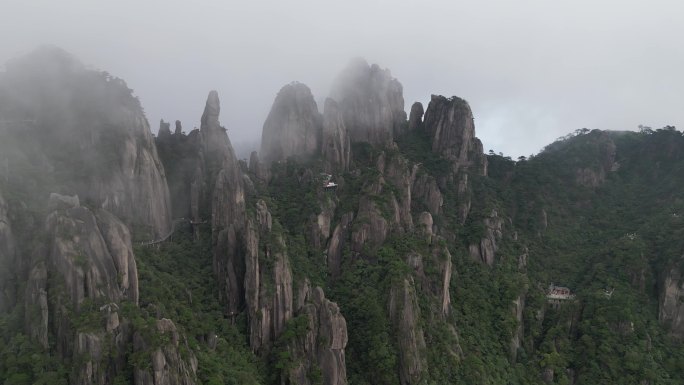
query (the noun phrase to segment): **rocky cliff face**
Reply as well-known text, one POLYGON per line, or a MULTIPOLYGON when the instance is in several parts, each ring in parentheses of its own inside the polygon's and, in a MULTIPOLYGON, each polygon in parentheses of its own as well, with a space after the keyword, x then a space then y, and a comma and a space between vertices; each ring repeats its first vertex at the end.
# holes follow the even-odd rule
POLYGON ((293 285, 292 273, 282 234, 273 233, 271 215, 265 202, 261 200, 257 202, 256 223, 249 222, 246 232, 246 267, 245 284, 246 302, 249 313, 250 335, 250 345, 253 351, 262 354, 269 352, 273 343, 284 329, 286 322, 292 318, 294 310, 293 285))
MULTIPOLYGON (((118 302, 125 299, 137 304, 138 296, 137 270, 132 248, 130 234, 126 226, 111 214, 103 210, 94 213, 90 210, 75 203, 73 207, 64 207, 67 201, 62 199, 61 204, 63 208, 53 211, 47 218, 46 226, 52 240, 46 259, 50 273, 56 274, 64 279, 64 293, 69 301, 63 306, 72 306, 77 312, 86 298, 95 301, 118 302)), ((51 201, 60 200, 59 196, 52 194, 51 201)))
POLYGON ((424 172, 418 172, 415 178, 415 180, 412 186, 412 191, 413 201, 422 203, 429 211, 432 215, 440 215, 444 199, 435 177, 432 176, 424 172))
POLYGON ((365 253, 376 249, 381 246, 389 234, 392 219, 397 224, 399 220, 397 207, 388 202, 379 203, 374 197, 382 196, 384 181, 382 179, 371 184, 367 189, 367 194, 360 197, 359 204, 359 209, 355 218, 353 228, 351 235, 351 251, 358 253, 365 253), (385 218, 383 210, 393 210, 388 213, 389 218, 385 218))
POLYGON ((409 276, 392 288, 390 293, 389 310, 390 317, 396 328, 400 362, 399 368, 401 384, 405 385, 420 384, 424 374, 428 370, 425 354, 426 345, 423 330, 419 324, 420 316, 420 308, 418 304, 413 278, 409 276))
POLYGON ((490 266, 494 264, 498 247, 498 242, 503 238, 503 228, 504 220, 498 216, 497 210, 493 210, 488 218, 483 219, 485 230, 484 235, 479 243, 480 244, 471 244, 469 248, 470 253, 473 258, 490 266))
MULTIPOLYGON (((25 300, 27 334, 45 349, 56 352, 59 357, 75 361, 70 378, 72 384, 108 384, 112 378, 124 372, 126 367, 128 347, 133 345, 133 330, 128 320, 123 317, 120 310, 123 301, 138 306, 138 274, 129 231, 125 224, 110 213, 101 209, 93 211, 80 205, 78 197, 71 197, 52 194, 48 206, 52 212, 47 216, 45 229, 49 242, 43 255, 36 256, 26 287, 25 300)), ((175 352, 176 360, 157 365, 158 357, 151 357, 159 379, 154 382, 136 378, 136 384, 193 384, 196 367, 183 375, 175 372, 188 366, 173 347, 166 353, 175 352)), ((136 345, 135 350, 145 351, 136 345)))
POLYGON ((351 141, 366 142, 376 145, 386 145, 391 143, 393 138, 405 130, 406 124, 406 114, 404 110, 403 87, 397 80, 393 78, 388 70, 383 70, 376 64, 369 66, 363 59, 358 59, 351 62, 338 77, 331 93, 331 97, 338 102, 346 126, 349 131, 351 141))
POLYGON ((167 138, 158 138, 157 143, 170 174, 174 205, 174 210, 190 217, 194 224, 211 222, 214 258, 213 264, 220 288, 219 294, 222 302, 226 304, 226 314, 236 315, 244 302, 244 285, 245 263, 243 252, 245 237, 244 230, 246 226, 244 174, 236 157, 225 128, 219 124, 220 102, 217 91, 210 91, 201 120, 201 128, 186 135, 176 133, 167 138))
POLYGON ((510 346, 510 358, 511 362, 516 362, 518 353, 518 349, 521 347, 524 339, 524 334, 523 313, 525 306, 525 298, 524 294, 520 294, 513 302, 512 312, 517 324, 510 346))
POLYGON ((354 217, 354 213, 346 213, 341 218, 338 224, 336 225, 328 242, 327 255, 327 265, 333 279, 337 279, 341 273, 342 255, 344 248, 350 235, 351 225, 354 217))
MULTIPOLYGON (((38 168, 30 177, 36 178, 37 188, 45 188, 44 194, 54 191, 78 195, 93 206, 102 208, 114 214, 136 229, 142 238, 151 239, 165 235, 171 228, 171 217, 169 195, 163 167, 158 157, 149 126, 138 101, 123 81, 112 77, 106 73, 89 70, 68 54, 55 48, 45 48, 8 63, 6 73, 0 79, 0 98, 3 102, 0 108, 0 119, 8 126, 3 141, 8 147, 7 152, 14 160, 31 159, 38 168), (27 135, 34 139, 25 140, 27 135)), ((11 169, 8 179, 22 179, 22 183, 28 183, 26 174, 15 175, 11 169)))
POLYGON ((8 311, 13 305, 16 299, 16 295, 13 282, 13 276, 15 253, 15 244, 13 231, 10 225, 9 210, 7 203, 0 193, 0 313, 8 311))
POLYGON ((680 266, 673 266, 665 274, 661 287, 659 306, 659 321, 666 326, 673 338, 677 340, 684 340, 684 281, 680 266))
MULTIPOLYGON (((149 126, 142 113, 136 115, 132 114, 123 126, 127 128, 129 133, 121 145, 121 150, 118 168, 110 169, 109 173, 102 174, 102 180, 90 188, 98 195, 94 196, 84 191, 78 191, 85 197, 91 197, 100 203, 101 207, 125 219, 133 226, 142 226, 146 234, 152 235, 156 239, 165 236, 171 229, 171 213, 170 198, 163 167, 158 157, 149 126)), ((102 146, 112 145, 103 141, 102 146)))
MULTIPOLYGON (((474 120, 470 107, 466 101, 455 96, 448 98, 433 94, 424 117, 423 126, 432 139, 432 151, 441 155, 452 162, 454 172, 463 169, 467 169, 486 176, 487 164, 483 151, 482 143, 475 137, 474 120)), ((416 122, 419 110, 416 106, 416 122)))
POLYGON ((412 105, 409 116, 408 127, 409 131, 418 130, 423 130, 423 123, 424 109, 422 103, 416 102, 412 105))
POLYGON ((156 322, 156 332, 169 341, 156 347, 140 333, 135 333, 133 342, 135 351, 151 351, 150 356, 152 364, 150 368, 135 367, 134 380, 136 385, 194 385, 196 373, 198 368, 198 360, 191 354, 185 360, 180 353, 181 348, 189 352, 189 347, 184 337, 178 333, 176 326, 171 320, 164 318, 156 322))
POLYGON ((325 162, 325 170, 330 173, 335 172, 343 172, 348 170, 351 157, 350 137, 341 112, 337 103, 332 99, 328 98, 325 102, 323 117, 323 128, 321 146, 321 154, 325 162))
POLYGON ((320 370, 323 385, 347 385, 345 354, 344 350, 347 343, 347 328, 345 319, 336 304, 325 298, 324 292, 320 287, 310 288, 308 282, 305 282, 301 291, 299 300, 301 304, 297 310, 297 315, 306 318, 307 324, 306 333, 289 344, 288 348, 297 363, 289 372, 290 383, 298 385, 313 385, 312 374, 316 369, 320 370))
POLYGON ((260 153, 263 160, 269 165, 272 161, 284 160, 292 156, 305 157, 317 154, 321 146, 322 119, 310 90, 306 85, 299 83, 290 83, 282 88, 278 94, 263 127, 261 149, 260 153))

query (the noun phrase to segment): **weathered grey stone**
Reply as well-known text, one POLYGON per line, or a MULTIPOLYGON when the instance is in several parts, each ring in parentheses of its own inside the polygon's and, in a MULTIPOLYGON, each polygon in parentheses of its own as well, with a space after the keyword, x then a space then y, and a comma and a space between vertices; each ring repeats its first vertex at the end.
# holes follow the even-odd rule
POLYGON ((196 381, 196 374, 198 367, 198 362, 196 358, 192 353, 184 338, 180 336, 175 325, 171 320, 164 318, 156 322, 156 332, 163 335, 164 334, 170 335, 169 342, 152 350, 151 341, 146 341, 141 333, 134 334, 134 351, 150 352, 151 368, 136 367, 134 371, 134 381, 136 385, 194 385, 196 381), (179 348, 181 343, 186 346, 184 350, 190 352, 185 360, 181 355, 179 348))
POLYGON ((281 234, 271 234, 271 215, 264 201, 258 201, 257 206, 257 225, 249 219, 245 233, 245 263, 246 267, 245 280, 245 297, 248 310, 250 333, 250 346, 255 353, 264 354, 268 353, 273 343, 283 331, 287 321, 292 318, 294 311, 294 300, 292 274, 289 259, 286 252, 285 242, 281 234), (263 258, 274 262, 270 268, 259 264, 260 253, 264 253, 263 258), (265 243, 260 251, 260 239, 271 239, 273 243, 265 243))
POLYGON ((250 156, 249 167, 249 171, 256 177, 258 181, 265 183, 269 181, 270 177, 268 169, 260 160, 256 151, 253 151, 250 156))
POLYGON ((141 235, 152 238, 167 233, 171 227, 169 196, 164 171, 157 154, 149 124, 139 103, 123 80, 114 78, 104 73, 88 69, 66 52, 54 47, 44 47, 24 57, 15 60, 8 67, 1 89, 1 93, 13 95, 4 104, 1 120, 12 119, 13 110, 33 118, 31 125, 32 135, 42 139, 28 141, 16 136, 17 152, 31 158, 41 173, 59 175, 61 180, 52 181, 47 178, 41 182, 41 188, 48 187, 66 194, 76 194, 91 207, 103 208, 121 218, 126 224, 140 229, 141 235))
POLYGON ((331 96, 338 104, 344 118, 345 125, 349 131, 351 141, 366 142, 376 145, 385 145, 390 144, 395 136, 402 132, 406 126, 406 114, 404 110, 403 87, 397 80, 392 77, 389 70, 383 70, 376 64, 369 66, 364 59, 355 59, 346 67, 336 80, 331 96))
POLYGON ((413 217, 411 212, 413 187, 416 179, 417 172, 419 168, 417 165, 412 164, 405 158, 398 154, 393 154, 385 160, 382 172, 385 180, 394 187, 393 194, 398 206, 400 228, 402 232, 409 232, 413 230, 413 217))
POLYGON ((684 280, 682 276, 680 265, 675 265, 666 271, 662 281, 659 303, 659 320, 662 324, 666 325, 672 338, 680 341, 684 340, 684 280))
POLYGON ((349 237, 349 233, 351 229, 351 224, 354 217, 354 213, 346 213, 341 217, 340 221, 336 226, 328 243, 327 254, 327 259, 328 269, 330 272, 333 279, 337 279, 341 273, 342 254, 346 241, 349 237))
POLYGON ((77 195, 72 196, 68 196, 55 193, 51 193, 49 197, 48 206, 48 211, 60 210, 64 210, 80 206, 79 199, 77 195))
POLYGON ((452 162, 453 174, 464 168, 486 176, 487 162, 480 140, 475 137, 474 119, 470 107, 466 101, 455 96, 448 99, 443 96, 433 95, 424 116, 423 126, 432 139, 432 151, 441 155, 452 162))
POLYGON ((47 285, 47 270, 45 264, 41 262, 33 267, 29 275, 28 283, 26 289, 26 307, 25 316, 27 329, 27 333, 46 350, 49 346, 48 341, 48 329, 49 315, 47 285))
POLYGON ((517 359, 517 351, 521 346, 524 339, 524 335, 523 312, 525 308, 525 294, 520 294, 513 302, 512 313, 516 320, 516 328, 514 332, 513 337, 510 344, 510 362, 515 363, 517 359))
POLYGON ((433 227, 433 218, 429 212, 422 212, 419 217, 419 224, 421 231, 425 234, 428 244, 432 243, 433 227))
POLYGON ((498 248, 497 243, 503 236, 503 226, 504 222, 503 218, 498 217, 497 211, 493 210, 488 218, 484 218, 485 234, 479 244, 470 244, 469 249, 470 255, 476 260, 483 262, 490 266, 494 264, 498 248))
MULTIPOLYGON (((340 312, 337 304, 326 299, 323 290, 319 287, 304 291, 306 296, 297 314, 308 318, 308 327, 305 335, 296 339, 289 344, 288 349, 300 364, 289 371, 288 376, 291 383, 299 385, 311 385, 309 373, 314 367, 320 368, 324 385, 347 385, 345 355, 345 348, 348 341, 346 321, 340 312)), ((305 283, 304 287, 308 288, 305 283)))
POLYGON ((424 109, 422 103, 416 101, 412 106, 410 111, 409 118, 408 127, 409 131, 417 130, 421 130, 423 127, 423 121, 424 109))
POLYGON ((16 300, 15 284, 16 276, 14 269, 16 268, 15 259, 16 252, 14 235, 9 218, 9 208, 7 203, 0 192, 0 313, 7 311, 13 306, 16 300))
POLYGON ((165 122, 162 118, 160 121, 160 126, 158 132, 158 137, 167 137, 171 135, 170 124, 170 122, 165 122))
POLYGON ((317 154, 320 148, 322 129, 322 119, 310 90, 306 85, 299 83, 292 83, 283 87, 278 94, 263 127, 261 148, 260 153, 267 165, 274 161, 284 160, 291 156, 305 157, 317 154))
POLYGON ((330 98, 327 98, 324 105, 322 138, 321 145, 321 153, 325 162, 325 170, 331 173, 348 171, 351 155, 350 138, 344 121, 344 117, 339 108, 337 102, 330 98))
POLYGON ((420 325, 420 308, 418 304, 413 278, 409 276, 393 287, 390 292, 389 303, 389 310, 390 318, 396 328, 399 353, 399 367, 400 381, 402 385, 420 384, 428 369, 425 354, 426 346, 423 331, 420 325))
POLYGON ((412 189, 413 200, 423 203, 432 215, 440 215, 443 202, 443 197, 435 178, 424 172, 419 172, 415 178, 412 189))

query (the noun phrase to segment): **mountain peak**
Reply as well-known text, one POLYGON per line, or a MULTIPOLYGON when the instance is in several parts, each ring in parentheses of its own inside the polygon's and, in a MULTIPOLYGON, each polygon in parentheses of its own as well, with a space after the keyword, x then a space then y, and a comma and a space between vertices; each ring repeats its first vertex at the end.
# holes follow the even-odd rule
POLYGON ((376 145, 383 145, 391 143, 394 137, 401 133, 405 127, 406 115, 404 109, 403 88, 400 82, 392 76, 388 69, 382 69, 377 64, 369 65, 365 60, 357 58, 352 60, 336 79, 330 96, 337 101, 344 117, 345 124, 349 130, 351 141, 366 142, 376 145))

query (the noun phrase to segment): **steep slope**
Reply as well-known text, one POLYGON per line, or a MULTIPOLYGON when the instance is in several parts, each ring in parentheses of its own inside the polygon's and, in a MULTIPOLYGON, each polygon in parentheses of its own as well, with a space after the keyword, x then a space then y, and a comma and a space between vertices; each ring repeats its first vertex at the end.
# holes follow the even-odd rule
POLYGON ((7 71, 0 76, 0 119, 2 126, 2 152, 10 159, 19 163, 7 162, 8 183, 27 185, 24 178, 32 178, 35 187, 41 189, 44 196, 53 191, 65 194, 78 195, 83 201, 114 213, 135 229, 141 239, 153 239, 166 235, 171 228, 170 200, 163 167, 159 160, 150 129, 139 102, 121 79, 113 78, 105 72, 88 70, 67 53, 55 48, 43 48, 7 64, 7 71))
POLYGON ((325 163, 325 170, 330 173, 337 172, 344 172, 348 170, 351 157, 350 138, 344 120, 343 116, 339 109, 338 105, 334 100, 327 98, 325 102, 323 116, 323 126, 321 146, 321 154, 325 163))
POLYGON ((310 156, 318 153, 321 146, 322 118, 310 90, 306 85, 299 83, 292 83, 283 87, 278 93, 271 110, 263 126, 261 150, 265 162, 269 163, 275 160, 284 160, 291 156, 310 156))
POLYGON ((66 53, 54 48, 44 48, 7 64, 7 72, 0 74, 0 149, 6 165, 0 188, 7 200, 0 198, 2 275, 13 278, 2 281, 2 342, 0 372, 6 383, 31 383, 107 384, 116 381, 134 381, 138 384, 194 383, 196 367, 186 362, 195 360, 191 354, 179 359, 178 347, 150 341, 171 329, 166 327, 155 329, 131 320, 138 313, 139 284, 132 239, 148 240, 163 236, 171 230, 170 203, 163 169, 141 108, 123 81, 111 78, 108 74, 87 69, 66 53), (155 377, 138 375, 164 355, 176 358, 163 365, 154 367, 155 377), (134 356, 140 366, 133 372, 130 366, 134 356), (165 349, 161 357, 153 349, 165 349))
MULTIPOLYGON (((0 113, 12 121, 1 120, 0 210, 0 383, 93 383, 178 384, 211 383, 326 385, 362 384, 679 384, 684 367, 682 285, 684 136, 673 127, 635 132, 576 131, 549 145, 537 155, 516 160, 482 152, 468 103, 460 98, 433 95, 427 109, 415 102, 407 121, 400 83, 387 71, 357 60, 341 75, 321 115, 307 86, 288 84, 277 97, 263 130, 267 150, 251 155, 249 165, 237 160, 226 129, 219 124, 221 106, 217 92, 209 92, 199 128, 186 135, 178 121, 174 131, 162 120, 156 142, 148 149, 142 122, 124 135, 117 120, 119 108, 142 117, 139 107, 122 83, 102 75, 86 74, 67 57, 57 60, 58 89, 80 86, 70 97, 93 96, 85 112, 50 92, 28 81, 38 73, 28 68, 2 73, 0 113), (125 169, 146 167, 149 181, 168 178, 174 222, 173 236, 151 247, 135 242, 163 234, 154 214, 127 215, 128 205, 144 212, 148 208, 115 181, 109 184, 115 201, 103 199, 89 180, 110 180, 108 175, 93 177, 96 163, 77 169, 51 142, 63 144, 79 161, 96 159, 94 153, 126 156, 125 169), (126 149, 106 149, 121 134, 126 149), (71 120, 91 122, 94 130, 64 123, 71 120), (56 132, 46 131, 45 116, 54 116, 56 132), (151 163, 128 158, 132 151, 150 157, 151 163), (84 137, 58 142, 62 133, 78 134, 84 137), (164 167, 152 167, 157 150, 164 167)), ((152 182, 137 186, 149 196, 164 193, 152 182)), ((122 168, 112 167, 115 180, 122 168)))
MULTIPOLYGON (((294 358, 288 365, 271 368, 272 375, 295 384, 308 384, 307 375, 319 370, 322 377, 340 384, 346 384, 344 356, 345 343, 337 342, 328 349, 312 351, 310 345, 302 341, 290 346, 289 332, 296 317, 314 317, 306 340, 324 338, 318 335, 336 335, 347 330, 330 330, 330 323, 345 323, 341 314, 328 315, 323 309, 334 308, 335 304, 325 299, 323 293, 308 300, 303 297, 295 298, 295 292, 308 285, 306 277, 295 276, 292 269, 291 238, 283 229, 280 223, 272 218, 268 205, 261 197, 269 197, 265 193, 266 183, 277 183, 285 176, 278 172, 278 162, 268 172, 254 153, 249 170, 237 161, 225 130, 217 123, 220 107, 216 93, 212 91, 207 101, 200 131, 192 131, 189 135, 179 134, 165 135, 157 140, 166 167, 172 177, 171 184, 182 186, 175 189, 174 201, 190 198, 191 202, 180 205, 183 211, 194 213, 193 207, 206 207, 211 202, 210 226, 212 234, 213 269, 218 283, 218 297, 223 306, 225 316, 233 320, 246 314, 249 347, 257 356, 267 359, 288 350, 294 358), (315 311, 309 306, 295 307, 295 300, 314 303, 315 311), (192 193, 194 187, 201 184, 197 181, 203 181, 204 193, 192 193), (295 363, 300 366, 296 374, 289 369, 295 363), (185 159, 179 154, 189 154, 185 159)), ((309 108, 304 110, 309 117, 316 116, 317 130, 321 129, 318 113, 308 88, 302 85, 288 85, 280 94, 274 105, 274 111, 284 114, 272 113, 265 127, 263 143, 280 143, 283 135, 288 135, 299 126, 284 124, 279 119, 299 114, 295 88, 306 91, 309 108), (272 126, 277 129, 265 129, 272 126)), ((202 223, 193 220, 194 232, 201 232, 202 223)), ((319 155, 320 143, 316 140, 313 155, 319 155)), ((298 140, 306 141, 306 137, 297 137, 294 145, 298 147, 298 140)))
POLYGON ((16 264, 15 259, 15 243, 13 231, 10 222, 8 204, 0 193, 0 283, 0 312, 5 312, 12 308, 16 299, 15 284, 12 282, 13 278, 13 273, 16 264))
POLYGON ((337 78, 330 97, 338 102, 341 111, 352 142, 356 141, 370 143, 374 145, 386 145, 391 143, 393 138, 405 131, 406 123, 406 114, 404 110, 403 87, 396 79, 392 78, 390 71, 381 69, 377 64, 369 65, 364 59, 355 59, 347 66, 337 78))

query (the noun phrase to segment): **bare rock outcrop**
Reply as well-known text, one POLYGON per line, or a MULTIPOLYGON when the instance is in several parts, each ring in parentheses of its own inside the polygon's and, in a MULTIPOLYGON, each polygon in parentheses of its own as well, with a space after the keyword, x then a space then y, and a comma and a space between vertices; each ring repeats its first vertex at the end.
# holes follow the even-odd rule
MULTIPOLYGON (((127 347, 135 344, 131 323, 122 317, 119 308, 123 301, 138 305, 138 273, 129 230, 125 224, 112 214, 102 209, 93 211, 78 204, 78 198, 51 194, 49 207, 54 210, 46 217, 45 232, 49 241, 42 250, 44 254, 36 256, 27 280, 25 298, 26 324, 27 334, 48 352, 64 359, 76 360, 70 378, 70 383, 106 385, 114 376, 125 371, 127 347)), ((184 371, 187 364, 175 351, 175 360, 170 350, 164 350, 165 359, 162 366, 157 365, 158 357, 151 357, 153 366, 164 372, 184 371)), ((178 382, 168 379, 147 384, 193 384, 196 364, 189 381, 178 382)), ((177 334, 173 340, 178 340, 177 334)))
POLYGON ((341 218, 339 222, 336 226, 332 234, 328 243, 327 254, 327 265, 333 279, 337 279, 341 275, 342 254, 351 229, 352 221, 354 217, 354 213, 345 213, 341 218))
POLYGON ((440 301, 442 318, 445 318, 449 315, 451 307, 450 287, 451 283, 451 279, 453 272, 453 268, 452 257, 447 247, 445 246, 433 248, 433 257, 437 262, 437 267, 438 265, 441 280, 438 292, 438 297, 440 301))
POLYGON ((483 219, 485 230, 484 235, 479 243, 471 244, 469 248, 470 255, 476 260, 483 262, 490 266, 494 264, 498 248, 497 244, 503 236, 503 229, 504 219, 498 216, 497 210, 493 210, 488 218, 483 219))
POLYGON ((413 231, 414 227, 412 210, 413 194, 419 166, 411 163, 401 155, 393 152, 390 145, 390 152, 381 152, 375 161, 376 168, 380 175, 374 180, 370 180, 364 185, 359 202, 359 208, 355 218, 351 237, 352 241, 351 250, 357 253, 363 253, 366 246, 368 252, 377 249, 385 240, 390 233, 403 234, 413 231))
POLYGON ((401 227, 401 231, 409 232, 413 230, 413 221, 411 212, 413 187, 415 182, 417 172, 419 167, 415 164, 411 164, 408 160, 399 154, 395 154, 386 156, 382 153, 377 163, 383 163, 380 167, 380 171, 384 176, 385 180, 393 186, 393 193, 399 207, 399 212, 401 227))
POLYGON ((264 163, 260 160, 257 152, 253 151, 250 155, 249 164, 249 170, 251 174, 255 177, 257 181, 266 182, 270 179, 268 169, 264 163))
POLYGON ((431 100, 427 108, 423 123, 424 128, 431 138, 432 142, 432 151, 441 155, 452 162, 453 174, 462 169, 466 169, 483 175, 487 174, 487 162, 481 141, 475 137, 474 119, 470 107, 466 101, 455 96, 449 98, 432 94, 431 100))
POLYGON ((684 340, 684 281, 680 266, 676 265, 667 270, 662 281, 660 294, 659 307, 659 320, 669 331, 671 338, 681 341, 684 340))
POLYGON ((291 369, 288 375, 291 384, 302 385, 313 385, 310 373, 316 369, 320 369, 323 385, 347 385, 345 355, 345 349, 348 339, 346 321, 342 315, 337 304, 325 298, 323 290, 319 287, 311 289, 306 284, 304 285, 302 306, 297 309, 297 317, 306 317, 307 325, 306 333, 289 344, 288 349, 291 353, 296 366, 291 369))
MULTIPOLYGON (((22 122, 20 129, 9 131, 2 142, 13 143, 12 151, 19 158, 32 159, 44 174, 41 178, 39 188, 63 193, 77 195, 92 206, 102 208, 114 214, 130 227, 134 226, 142 236, 153 238, 167 233, 172 225, 170 201, 164 170, 158 156, 148 122, 138 100, 123 80, 87 68, 66 52, 53 47, 45 47, 7 64, 6 73, 0 80, 0 98, 7 101, 0 110, 0 121, 22 122), (22 135, 30 135, 34 140, 26 141, 22 135), (56 173, 57 179, 49 178, 56 173)), ((10 173, 9 179, 26 177, 10 173)))
POLYGON ((416 101, 412 106, 410 111, 408 125, 408 130, 411 131, 415 130, 419 130, 423 128, 423 121, 424 109, 422 103, 416 101))
POLYGON ((309 88, 303 84, 294 82, 284 86, 277 95, 270 112, 263 126, 261 147, 260 154, 267 165, 274 161, 284 160, 291 156, 304 157, 313 155, 319 152, 321 142, 322 124, 322 118, 312 94, 309 88))
POLYGON ((338 102, 341 111, 352 142, 366 142, 376 145, 386 145, 392 142, 393 138, 405 130, 406 124, 406 114, 404 110, 403 88, 400 82, 392 77, 388 69, 383 70, 377 64, 369 65, 364 59, 356 59, 351 62, 338 77, 331 93, 331 97, 338 102))
POLYGON ((432 244, 433 228, 433 219, 432 215, 428 212, 422 212, 419 216, 418 222, 419 220, 418 226, 419 230, 423 233, 428 244, 432 244))
POLYGON ((44 262, 38 262, 31 270, 28 279, 26 290, 26 318, 28 326, 28 335, 44 349, 49 349, 48 331, 49 313, 48 303, 47 280, 48 276, 46 266, 44 262))
POLYGON ((13 230, 10 223, 9 212, 9 208, 7 203, 0 193, 0 313, 7 311, 14 304, 16 296, 14 282, 16 278, 12 272, 15 265, 15 240, 13 230))
MULTIPOLYGON (((389 234, 391 223, 383 215, 382 208, 370 197, 365 195, 360 198, 359 205, 359 210, 354 222, 351 238, 351 251, 359 253, 366 253, 366 246, 369 250, 373 250, 381 246, 389 234)), ((399 220, 396 215, 394 220, 399 220)))
POLYGON ((156 321, 156 328, 153 332, 165 337, 160 345, 153 345, 152 341, 147 340, 143 334, 135 333, 133 341, 135 351, 150 352, 151 368, 136 367, 134 371, 134 381, 136 385, 194 385, 196 381, 196 374, 198 367, 198 362, 192 352, 185 359, 181 354, 180 350, 182 344, 185 351, 190 352, 190 348, 184 338, 179 334, 175 325, 171 320, 165 318, 156 321))
POLYGON ((324 105, 322 138, 321 145, 321 155, 323 156, 326 171, 331 173, 336 172, 343 172, 348 170, 351 157, 350 137, 344 121, 344 117, 337 104, 333 99, 327 98, 324 105))
POLYGON ((167 137, 171 135, 170 124, 170 122, 165 122, 162 118, 160 121, 160 125, 157 136, 160 137, 167 137))
POLYGON ((319 201, 320 211, 317 215, 312 215, 310 219, 311 225, 310 244, 316 249, 321 249, 325 248, 328 239, 330 238, 332 230, 332 222, 334 217, 337 204, 336 201, 325 198, 319 201))
POLYGON ((420 322, 420 309, 415 289, 413 277, 409 276, 391 288, 389 300, 389 310, 390 318, 396 330, 399 353, 399 370, 401 385, 407 385, 420 384, 427 371, 426 347, 424 335, 420 322))
POLYGON ((421 203, 433 215, 440 215, 441 213, 444 200, 436 179, 432 176, 425 172, 418 172, 413 183, 412 188, 413 202, 421 203))
MULTIPOLYGON (((245 225, 245 194, 243 186, 243 180, 241 171, 236 167, 227 166, 220 170, 217 175, 212 198, 212 209, 211 213, 212 225, 212 230, 217 243, 226 239, 225 234, 234 231, 239 233, 245 225), (224 239, 216 239, 216 237, 224 239)), ((222 263, 222 256, 216 253, 215 263, 222 263)), ((230 250, 217 250, 218 253, 226 252, 230 253, 230 250)), ((228 246, 238 246, 232 243, 228 246)))
POLYGON ((523 312, 525 308, 525 294, 520 294, 513 302, 512 313, 516 320, 517 324, 510 345, 510 361, 515 363, 517 359, 518 351, 522 344, 524 339, 524 335, 523 312))
POLYGON ((131 243, 130 234, 127 227, 113 215, 103 210, 94 213, 85 207, 76 206, 70 209, 54 211, 47 217, 46 230, 51 239, 47 257, 48 271, 64 279, 64 293, 72 306, 78 311, 84 299, 99 300, 110 302, 117 302, 124 299, 137 303, 138 296, 137 277, 137 270, 131 243))
POLYGON ((212 236, 214 246, 213 266, 219 285, 219 298, 225 305, 225 312, 232 317, 242 308, 244 294, 244 258, 242 250, 245 237, 246 216, 245 195, 243 172, 236 157, 225 128, 219 125, 220 102, 216 91, 211 91, 208 96, 203 114, 199 133, 201 146, 198 158, 201 162, 197 166, 204 172, 190 185, 205 186, 206 190, 197 192, 198 202, 191 203, 200 207, 201 220, 211 220, 212 236))
POLYGON ((250 332, 250 345, 253 351, 260 354, 268 353, 274 342, 284 329, 286 322, 292 318, 294 311, 293 282, 291 268, 284 241, 281 234, 273 232, 271 215, 264 201, 257 201, 257 207, 256 224, 249 220, 245 233, 245 263, 246 271, 244 280, 245 290, 245 299, 248 312, 250 332))

